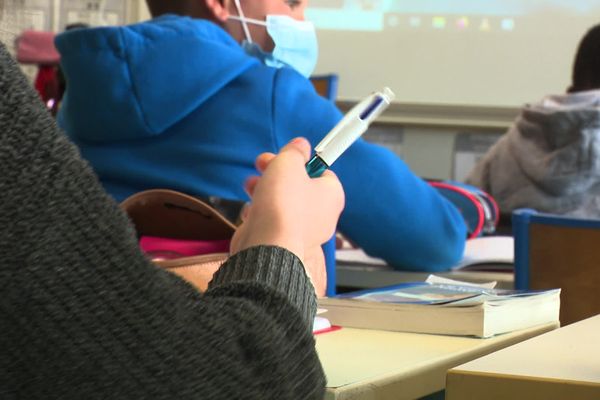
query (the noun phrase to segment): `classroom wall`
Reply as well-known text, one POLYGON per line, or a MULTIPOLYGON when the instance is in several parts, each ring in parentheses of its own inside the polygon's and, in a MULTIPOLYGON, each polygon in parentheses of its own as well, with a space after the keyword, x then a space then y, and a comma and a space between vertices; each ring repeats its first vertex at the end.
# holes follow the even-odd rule
POLYGON ((437 179, 450 179, 462 181, 477 162, 485 153, 501 136, 506 130, 495 128, 490 129, 466 127, 462 128, 450 126, 443 127, 417 126, 404 126, 400 124, 375 124, 365 136, 366 140, 386 146, 400 156, 410 167, 413 172, 421 177, 437 179), (375 130, 375 136, 371 132, 375 130))
POLYGON ((141 21, 146 20, 151 18, 150 14, 147 7, 146 2, 143 0, 138 0, 137 9, 137 14, 136 16, 137 20, 141 21))
MULTIPOLYGON (((402 158, 417 175, 428 178, 463 180, 474 165, 487 151, 508 129, 518 113, 518 108, 501 108, 479 107, 419 105, 398 103, 391 105, 365 135, 365 139, 388 147, 402 158)), ((339 107, 344 111, 348 110, 353 103, 349 102, 338 102, 339 107)))
MULTIPOLYGON (((22 31, 30 29, 35 30, 61 32, 68 23, 77 22, 84 22, 92 25, 115 24, 120 24, 138 21, 149 17, 144 0, 0 0, 5 5, 0 16, 3 22, 3 28, 0 32, 0 39, 7 47, 11 53, 15 53, 15 40, 22 31)), ((37 66, 22 65, 22 69, 29 78, 33 80, 37 71, 37 66)))
POLYGON ((23 30, 28 29, 61 32, 68 23, 77 22, 85 22, 92 25, 119 24, 134 22, 149 18, 149 14, 144 0, 1 0, 5 5, 4 15, 0 15, 3 19, 4 30, 0 34, 0 38, 8 44, 12 44, 13 38, 23 30))
POLYGON ((573 56, 579 40, 590 27, 598 23, 600 12, 600 0, 489 0, 483 1, 461 0, 421 0, 417 1, 395 0, 376 1, 338 0, 311 0, 306 16, 316 24, 320 49, 317 73, 334 71, 340 75, 339 98, 356 101, 374 90, 388 85, 395 91, 397 101, 445 104, 505 106, 517 106, 549 93, 562 93, 569 84, 573 56))

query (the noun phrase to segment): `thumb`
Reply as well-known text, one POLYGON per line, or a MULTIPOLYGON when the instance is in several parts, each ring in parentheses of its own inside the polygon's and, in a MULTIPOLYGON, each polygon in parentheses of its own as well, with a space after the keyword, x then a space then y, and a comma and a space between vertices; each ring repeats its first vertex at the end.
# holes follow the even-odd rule
POLYGON ((298 137, 292 140, 281 149, 280 153, 289 152, 296 152, 300 154, 306 163, 310 158, 311 152, 311 146, 307 139, 302 137, 298 137))

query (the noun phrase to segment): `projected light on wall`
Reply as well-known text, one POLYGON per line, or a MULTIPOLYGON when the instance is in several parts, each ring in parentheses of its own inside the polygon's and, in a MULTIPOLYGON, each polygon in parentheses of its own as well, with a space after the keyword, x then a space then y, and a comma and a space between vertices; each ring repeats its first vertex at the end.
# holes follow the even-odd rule
POLYGON ((550 93, 561 93, 568 86, 575 48, 586 30, 600 22, 600 0, 310 0, 306 13, 307 18, 315 23, 318 31, 320 51, 317 73, 337 72, 340 76, 339 99, 358 100, 379 86, 390 86, 398 93, 397 101, 402 102, 500 106, 519 106, 550 93))

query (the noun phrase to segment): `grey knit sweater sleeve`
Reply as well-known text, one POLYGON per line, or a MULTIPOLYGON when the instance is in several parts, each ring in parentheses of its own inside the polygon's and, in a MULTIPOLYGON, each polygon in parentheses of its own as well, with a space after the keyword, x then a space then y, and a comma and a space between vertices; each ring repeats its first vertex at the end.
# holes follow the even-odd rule
POLYGON ((103 190, 87 165, 57 127, 4 48, 0 45, 0 341, 0 398, 47 399, 104 399, 108 398, 183 399, 322 399, 325 378, 316 353, 310 326, 317 305, 312 287, 299 260, 284 249, 273 247, 256 247, 239 253, 230 259, 216 275, 208 291, 203 296, 181 279, 152 265, 140 253, 132 228, 124 215, 103 190))

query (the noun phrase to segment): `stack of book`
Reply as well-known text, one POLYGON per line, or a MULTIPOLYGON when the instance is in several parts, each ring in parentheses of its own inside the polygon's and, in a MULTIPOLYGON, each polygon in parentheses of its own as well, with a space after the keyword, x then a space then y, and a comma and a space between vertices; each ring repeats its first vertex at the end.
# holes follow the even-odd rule
POLYGON ((422 333, 486 337, 543 324, 559 322, 560 289, 540 291, 521 291, 493 289, 463 284, 418 282, 401 284, 377 289, 348 293, 329 298, 319 299, 319 307, 328 310, 324 315, 332 324, 349 327, 422 333))

